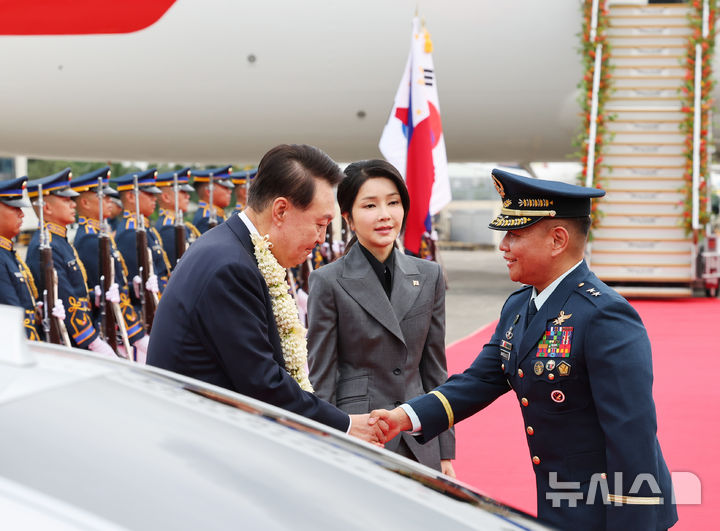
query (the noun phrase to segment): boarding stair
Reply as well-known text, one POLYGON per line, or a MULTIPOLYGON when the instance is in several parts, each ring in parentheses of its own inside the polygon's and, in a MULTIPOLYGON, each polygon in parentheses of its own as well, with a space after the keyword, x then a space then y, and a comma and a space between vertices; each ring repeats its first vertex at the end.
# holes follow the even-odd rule
POLYGON ((624 5, 615 3, 609 7, 607 35, 610 51, 609 62, 612 69, 612 88, 605 105, 606 112, 614 118, 607 123, 608 140, 603 148, 603 161, 596 169, 598 181, 608 193, 597 203, 602 215, 594 228, 588 256, 592 270, 604 281, 612 285, 625 296, 691 296, 696 272, 696 243, 682 226, 684 214, 685 134, 679 127, 684 117, 681 88, 686 74, 686 51, 691 30, 687 17, 689 7, 685 4, 624 5))

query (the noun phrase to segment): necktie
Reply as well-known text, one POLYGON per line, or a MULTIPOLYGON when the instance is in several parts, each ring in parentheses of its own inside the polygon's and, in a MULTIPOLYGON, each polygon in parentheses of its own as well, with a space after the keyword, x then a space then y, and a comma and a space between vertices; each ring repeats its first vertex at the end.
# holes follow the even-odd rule
POLYGON ((527 327, 537 312, 537 309, 535 304, 534 299, 530 299, 528 306, 527 316, 525 324, 526 329, 527 327))

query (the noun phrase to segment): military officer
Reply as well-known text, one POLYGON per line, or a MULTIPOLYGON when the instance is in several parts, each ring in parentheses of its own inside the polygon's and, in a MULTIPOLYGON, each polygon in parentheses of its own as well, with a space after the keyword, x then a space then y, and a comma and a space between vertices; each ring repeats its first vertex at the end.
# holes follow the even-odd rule
POLYGON ((117 246, 124 258, 127 266, 129 278, 135 285, 131 293, 131 298, 137 312, 141 309, 140 295, 141 291, 139 285, 140 280, 136 240, 136 229, 138 221, 134 183, 136 176, 138 185, 138 201, 141 223, 146 230, 148 247, 152 258, 153 274, 149 276, 145 287, 149 290, 161 295, 169 279, 170 263, 163 248, 162 241, 156 229, 150 225, 149 218, 156 208, 157 196, 162 192, 156 185, 157 172, 154 167, 145 171, 132 172, 122 176, 111 179, 111 183, 115 184, 123 205, 123 222, 118 229, 116 237, 117 246))
POLYGON ((656 436, 657 421, 652 393, 652 363, 650 342, 640 317, 625 299, 597 278, 589 269, 583 258, 590 221, 591 198, 605 195, 602 190, 522 177, 495 169, 491 174, 502 201, 502 213, 489 224, 490 228, 506 232, 500 246, 512 280, 528 284, 510 296, 503 307, 495 333, 469 368, 428 394, 409 401, 392 411, 378 410, 372 415, 388 428, 388 439, 400 430, 413 430, 421 441, 427 441, 490 404, 501 395, 514 389, 524 418, 527 441, 536 478, 538 517, 556 528, 578 530, 667 529, 677 521, 670 476, 656 436))
MULTIPOLYGON (((181 217, 187 212, 190 196, 194 190, 189 184, 189 178, 191 174, 191 168, 182 168, 184 169, 159 174, 156 179, 156 186, 162 191, 158 197, 159 209, 159 216, 155 226, 163 243, 164 250, 173 269, 178 259, 176 249, 175 221, 176 207, 176 197, 174 187, 175 177, 177 176, 178 189, 177 194, 177 209, 181 217)), ((185 228, 185 241, 186 247, 193 243, 201 234, 197 228, 191 223, 180 219, 185 228)))
POLYGON ((38 294, 34 280, 27 266, 14 248, 13 241, 20 231, 24 214, 21 207, 29 207, 30 203, 22 197, 26 185, 27 177, 19 178, 0 182, 0 303, 24 308, 24 327, 28 338, 36 341, 41 339, 41 323, 36 311, 35 305, 38 294))
POLYGON ((198 207, 193 219, 193 224, 202 234, 211 228, 214 208, 214 224, 221 224, 226 218, 224 209, 229 205, 234 185, 231 180, 232 166, 193 171, 193 182, 199 198, 198 207), (210 184, 211 178, 213 183, 212 194, 212 202, 210 198, 210 184), (211 201, 213 206, 210 206, 211 201))
MULTIPOLYGON (((27 186, 29 199, 34 200, 33 206, 40 219, 40 186, 42 186, 42 205, 45 228, 52 251, 52 259, 57 278, 57 296, 62 302, 65 309, 64 323, 73 346, 112 357, 116 356, 111 347, 101 339, 93 323, 88 294, 88 285, 86 272, 84 266, 72 244, 67 239, 67 226, 75 221, 75 203, 72 199, 80 195, 69 187, 72 174, 69 167, 64 170, 44 178, 28 181, 27 186)), ((27 263, 41 292, 47 289, 48 293, 52 293, 52 287, 44 285, 44 278, 41 273, 40 230, 34 233, 28 247, 27 256, 27 263)))
POLYGON ((231 176, 231 180, 235 187, 234 189, 236 198, 235 213, 238 213, 245 209, 247 205, 247 195, 249 186, 257 173, 257 169, 253 169, 232 173, 231 176))
MULTIPOLYGON (((111 173, 109 166, 101 168, 71 180, 71 188, 80 194, 75 199, 78 221, 78 227, 74 241, 74 245, 85 267, 88 281, 88 287, 91 293, 98 293, 101 285, 100 281, 101 271, 99 259, 99 236, 101 228, 99 201, 97 193, 99 178, 103 183, 103 216, 107 232, 107 219, 110 213, 111 198, 119 194, 107 184, 111 173)), ((137 350, 133 357, 131 352, 126 354, 141 362, 145 360, 149 339, 144 330, 140 315, 136 312, 131 303, 128 281, 128 271, 123 257, 118 250, 114 238, 108 233, 110 240, 110 253, 113 259, 114 283, 106 296, 118 304, 124 321, 128 342, 137 350)))

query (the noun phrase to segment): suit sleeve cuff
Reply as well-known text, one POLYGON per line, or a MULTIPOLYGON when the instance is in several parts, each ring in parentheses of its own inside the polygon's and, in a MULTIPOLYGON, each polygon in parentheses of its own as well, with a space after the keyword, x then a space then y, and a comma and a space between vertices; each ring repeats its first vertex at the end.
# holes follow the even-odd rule
POLYGON ((405 403, 398 406, 403 409, 410 419, 412 424, 412 432, 413 434, 421 432, 422 428, 419 418, 411 406, 405 403))

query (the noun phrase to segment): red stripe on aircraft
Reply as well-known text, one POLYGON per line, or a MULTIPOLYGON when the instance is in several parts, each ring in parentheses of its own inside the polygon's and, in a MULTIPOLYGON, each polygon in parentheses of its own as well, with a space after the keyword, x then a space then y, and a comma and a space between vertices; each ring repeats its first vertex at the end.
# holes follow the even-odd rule
POLYGON ((0 35, 65 35, 130 33, 146 28, 159 20, 176 0, 0 0, 0 35))

